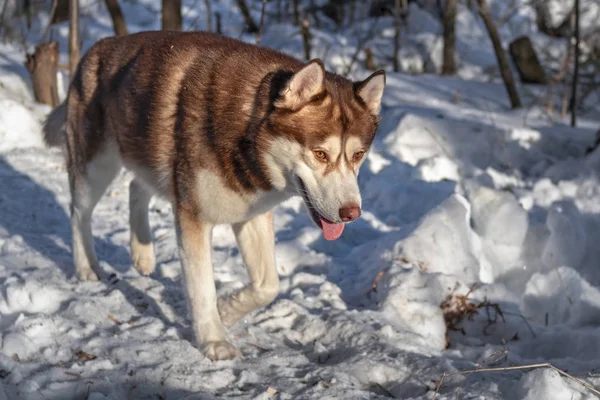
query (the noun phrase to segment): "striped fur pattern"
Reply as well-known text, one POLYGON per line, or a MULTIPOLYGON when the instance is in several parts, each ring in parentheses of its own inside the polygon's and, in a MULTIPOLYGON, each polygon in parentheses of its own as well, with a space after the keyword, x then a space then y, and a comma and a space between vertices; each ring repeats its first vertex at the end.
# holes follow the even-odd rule
POLYGON ((326 71, 320 59, 304 63, 281 53, 209 33, 159 31, 104 39, 95 44, 83 57, 71 83, 66 101, 52 112, 43 127, 46 144, 65 147, 72 201, 73 254, 77 275, 82 279, 99 279, 98 261, 92 243, 91 220, 93 209, 122 166, 136 173, 130 189, 131 252, 134 266, 145 275, 154 271, 155 258, 148 218, 148 203, 154 194, 169 199, 173 204, 185 288, 198 347, 212 360, 230 359, 241 354, 227 340, 226 329, 254 309, 269 304, 277 295, 279 287, 274 255, 273 207, 292 196, 301 195, 317 225, 339 227, 359 216, 361 200, 357 182, 358 170, 374 138, 379 120, 379 111, 386 75, 380 70, 363 81, 353 82, 326 71), (217 300, 211 262, 211 232, 216 224, 232 224, 252 284, 238 292, 217 300))

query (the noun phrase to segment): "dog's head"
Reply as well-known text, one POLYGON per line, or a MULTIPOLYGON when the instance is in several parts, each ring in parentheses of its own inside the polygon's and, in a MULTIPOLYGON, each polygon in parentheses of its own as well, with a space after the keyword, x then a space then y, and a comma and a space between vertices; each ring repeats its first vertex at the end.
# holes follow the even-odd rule
POLYGON ((326 72, 321 60, 313 60, 289 77, 278 92, 267 124, 270 136, 265 163, 274 187, 291 189, 302 196, 314 222, 322 229, 326 239, 335 240, 341 235, 345 223, 355 220, 361 213, 361 197, 357 180, 358 172, 373 141, 379 121, 380 106, 385 84, 385 71, 377 71, 363 81, 353 82, 339 76, 326 72))

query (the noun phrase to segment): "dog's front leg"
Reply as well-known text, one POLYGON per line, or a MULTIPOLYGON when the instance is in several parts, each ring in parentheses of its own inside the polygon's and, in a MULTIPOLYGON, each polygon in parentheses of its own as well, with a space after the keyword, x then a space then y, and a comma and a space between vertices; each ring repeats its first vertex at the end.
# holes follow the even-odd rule
POLYGON ((199 220, 197 213, 179 206, 176 211, 177 234, 179 250, 183 273, 185 289, 191 314, 194 331, 198 346, 210 360, 221 360, 232 359, 240 354, 238 350, 226 340, 226 332, 217 309, 217 299, 211 258, 212 234, 213 226, 199 220))
POLYGON ((251 282, 238 292, 219 300, 219 310, 223 323, 227 326, 231 326, 249 312, 257 308, 265 306, 271 302, 279 294, 279 278, 275 263, 274 240, 273 213, 268 212, 241 223, 233 224, 233 228, 242 257, 246 265, 251 282))

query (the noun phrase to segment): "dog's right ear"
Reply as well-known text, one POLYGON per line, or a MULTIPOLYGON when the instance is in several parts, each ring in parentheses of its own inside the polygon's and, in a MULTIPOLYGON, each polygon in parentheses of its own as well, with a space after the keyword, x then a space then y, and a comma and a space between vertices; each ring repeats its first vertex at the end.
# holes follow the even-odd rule
POLYGON ((283 90, 281 91, 279 99, 275 103, 275 107, 297 110, 310 101, 315 96, 323 92, 324 88, 325 69, 323 63, 320 59, 313 59, 291 77, 283 90))

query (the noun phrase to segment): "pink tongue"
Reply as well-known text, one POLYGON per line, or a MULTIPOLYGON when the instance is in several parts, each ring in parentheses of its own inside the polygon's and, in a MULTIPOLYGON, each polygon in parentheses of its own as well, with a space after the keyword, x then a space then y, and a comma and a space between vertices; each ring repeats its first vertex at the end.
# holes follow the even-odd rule
POLYGON ((344 223, 334 223, 327 220, 320 216, 320 222, 321 220, 323 234, 326 240, 334 240, 338 239, 341 235, 344 229, 344 223))

